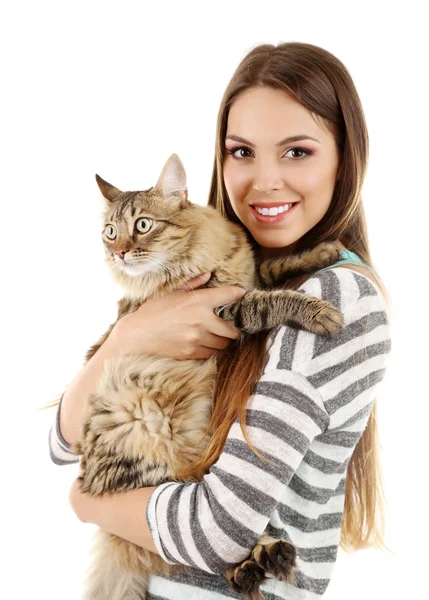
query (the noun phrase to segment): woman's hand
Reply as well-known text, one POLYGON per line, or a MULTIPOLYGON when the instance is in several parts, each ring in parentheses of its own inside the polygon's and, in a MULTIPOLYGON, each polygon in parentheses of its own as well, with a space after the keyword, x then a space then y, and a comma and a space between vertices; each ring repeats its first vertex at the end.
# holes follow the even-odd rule
POLYGON ((226 348, 231 341, 240 337, 240 333, 234 326, 218 317, 213 311, 217 307, 237 301, 246 293, 244 289, 234 286, 225 286, 195 290, 195 288, 207 282, 211 276, 209 272, 189 281, 179 290, 169 293, 162 297, 149 299, 136 311, 119 320, 111 334, 115 346, 121 355, 134 354, 149 354, 181 360, 188 359, 207 359, 218 351, 226 348))

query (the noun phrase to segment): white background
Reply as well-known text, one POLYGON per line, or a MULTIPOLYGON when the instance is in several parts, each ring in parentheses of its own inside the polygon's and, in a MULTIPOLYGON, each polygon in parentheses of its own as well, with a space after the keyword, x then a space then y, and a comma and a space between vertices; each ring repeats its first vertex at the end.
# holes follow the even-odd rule
POLYGON ((3 248, 1 264, 2 428, 2 546, 5 556, 1 597, 12 599, 77 600, 84 575, 93 527, 79 522, 68 504, 68 490, 77 473, 78 466, 58 467, 49 461, 47 438, 54 412, 35 411, 71 381, 82 365, 84 353, 114 319, 121 291, 112 283, 103 261, 100 214, 103 206, 94 179, 95 172, 122 189, 144 189, 153 186, 169 154, 178 152, 187 171, 190 200, 206 204, 213 159, 216 117, 223 92, 239 61, 257 44, 299 41, 320 45, 337 56, 349 69, 362 100, 370 133, 370 164, 364 191, 372 255, 393 301, 392 326, 393 347, 388 373, 378 396, 387 506, 387 543, 393 552, 362 551, 352 555, 340 554, 325 599, 423 598, 427 557, 427 497, 422 484, 427 473, 427 295, 427 174, 427 34, 421 2, 228 2, 4 2, 0 11, 1 91, 0 99, 1 205, 3 248))

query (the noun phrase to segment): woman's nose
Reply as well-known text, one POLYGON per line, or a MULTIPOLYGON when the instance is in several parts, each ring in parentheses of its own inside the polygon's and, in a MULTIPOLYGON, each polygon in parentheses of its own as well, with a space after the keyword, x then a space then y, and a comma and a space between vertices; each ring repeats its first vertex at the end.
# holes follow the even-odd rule
POLYGON ((262 194, 269 194, 269 193, 282 188, 284 184, 278 165, 268 164, 270 165, 264 164, 265 165, 260 165, 254 177, 253 186, 254 189, 262 194))

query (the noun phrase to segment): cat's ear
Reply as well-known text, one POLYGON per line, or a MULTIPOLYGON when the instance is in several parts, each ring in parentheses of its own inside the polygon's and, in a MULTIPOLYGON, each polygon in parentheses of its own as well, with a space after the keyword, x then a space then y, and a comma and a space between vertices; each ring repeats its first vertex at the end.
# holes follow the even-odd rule
POLYGON ((186 174, 182 163, 177 154, 172 154, 166 162, 154 189, 166 198, 174 196, 182 200, 187 200, 186 174))
POLYGON ((110 202, 114 201, 119 195, 123 193, 123 192, 106 181, 102 179, 99 175, 96 174, 96 180, 99 188, 103 196, 110 202))

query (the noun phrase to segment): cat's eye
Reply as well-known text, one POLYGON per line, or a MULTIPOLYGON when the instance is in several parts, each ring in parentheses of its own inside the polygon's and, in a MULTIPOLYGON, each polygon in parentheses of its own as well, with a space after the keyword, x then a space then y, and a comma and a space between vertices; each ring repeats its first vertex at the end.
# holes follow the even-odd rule
POLYGON ((112 240, 116 238, 117 234, 117 230, 115 226, 111 225, 107 225, 105 229, 105 233, 108 238, 112 240))
POLYGON ((153 225, 153 221, 151 219, 147 218, 141 218, 136 221, 136 226, 135 224, 136 230, 140 233, 146 233, 151 229, 153 225))

